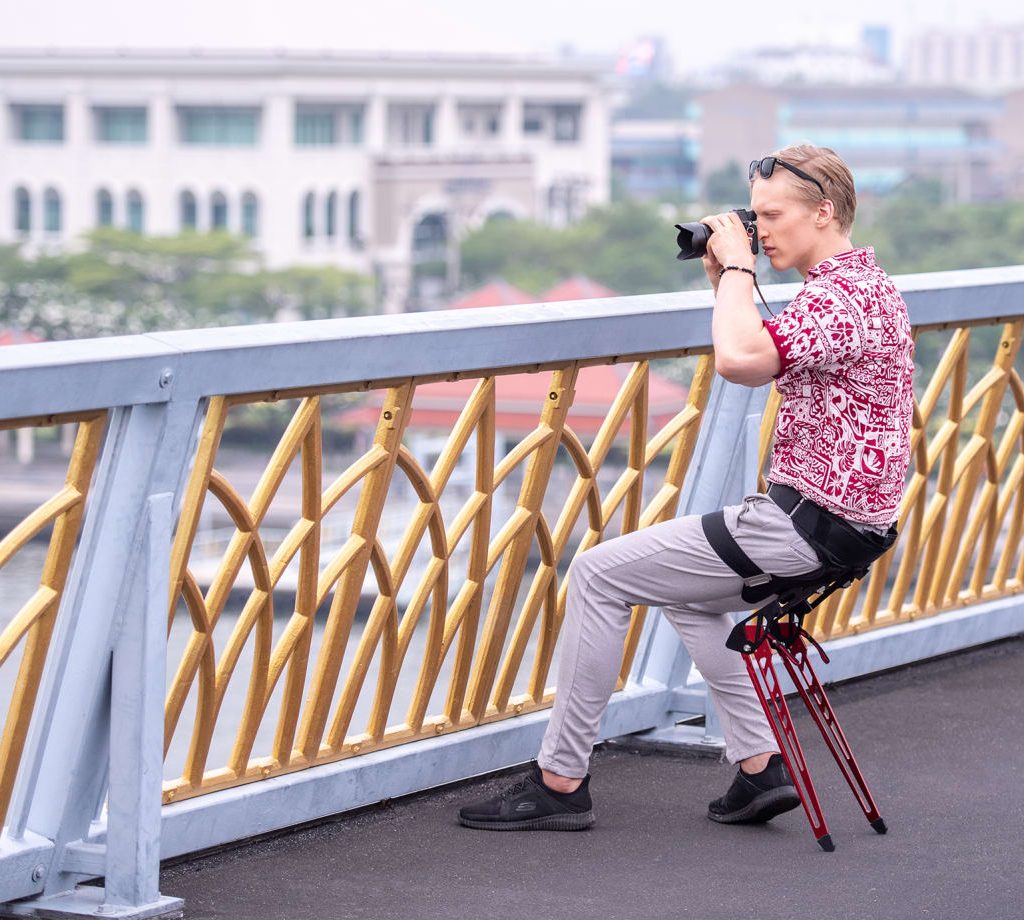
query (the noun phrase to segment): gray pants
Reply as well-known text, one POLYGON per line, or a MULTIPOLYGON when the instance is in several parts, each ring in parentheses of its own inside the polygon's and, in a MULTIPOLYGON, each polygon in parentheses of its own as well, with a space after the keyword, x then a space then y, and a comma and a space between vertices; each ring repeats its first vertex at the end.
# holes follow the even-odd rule
MULTIPOLYGON (((710 690, 726 739, 726 757, 734 763, 760 753, 778 751, 778 746, 751 685, 741 655, 724 647, 734 621, 729 612, 751 609, 741 598, 742 579, 722 561, 705 539, 698 515, 683 517, 610 540, 578 556, 571 566, 565 619, 563 623, 555 703, 538 758, 540 767, 562 776, 576 778, 586 775, 592 747, 621 665, 624 641, 633 605, 660 607, 680 636, 710 690)), ((725 524, 745 553, 765 572, 782 576, 809 572, 820 565, 812 548, 795 530, 788 516, 765 494, 748 494, 741 505, 725 507, 725 524)))

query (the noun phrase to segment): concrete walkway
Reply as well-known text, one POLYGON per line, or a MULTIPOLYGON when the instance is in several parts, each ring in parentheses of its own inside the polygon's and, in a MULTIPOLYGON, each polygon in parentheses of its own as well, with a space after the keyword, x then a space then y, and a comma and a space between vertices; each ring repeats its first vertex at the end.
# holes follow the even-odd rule
POLYGON ((298 920, 332 918, 424 920, 547 920, 659 918, 817 920, 932 918, 969 920, 1022 920, 1024 912, 1024 640, 1019 639, 837 688, 830 695, 891 832, 878 837, 864 819, 806 714, 797 723, 837 849, 829 855, 817 848, 801 809, 760 827, 722 827, 705 819, 706 803, 729 785, 733 767, 693 756, 641 755, 607 746, 596 753, 592 770, 597 826, 585 833, 496 833, 466 830, 454 820, 457 804, 491 793, 508 783, 508 776, 480 780, 372 808, 325 824, 164 868, 162 893, 184 897, 189 919, 298 920))

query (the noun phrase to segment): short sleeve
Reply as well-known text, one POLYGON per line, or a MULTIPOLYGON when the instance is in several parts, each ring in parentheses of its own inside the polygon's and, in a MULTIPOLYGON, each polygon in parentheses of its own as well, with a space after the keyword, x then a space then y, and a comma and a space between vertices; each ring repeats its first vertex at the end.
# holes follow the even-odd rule
POLYGON ((791 370, 810 370, 838 365, 857 359, 862 353, 861 325, 854 308, 842 302, 830 291, 809 285, 804 287, 794 300, 779 314, 764 321, 764 325, 772 339, 780 356, 780 375, 791 370))

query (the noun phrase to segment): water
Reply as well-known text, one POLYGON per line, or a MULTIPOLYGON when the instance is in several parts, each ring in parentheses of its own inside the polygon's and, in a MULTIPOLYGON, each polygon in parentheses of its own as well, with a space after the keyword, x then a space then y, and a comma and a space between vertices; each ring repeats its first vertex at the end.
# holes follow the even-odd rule
MULTIPOLYGON (((224 695, 207 762, 207 769, 222 767, 228 762, 245 709, 252 664, 255 630, 249 635, 224 695)), ((42 543, 29 543, 0 572, 0 631, 6 626, 37 587, 47 547, 42 543)), ((400 671, 388 724, 400 724, 413 698, 426 643, 429 610, 424 610, 414 631, 400 671)), ((164 779, 174 779, 181 775, 189 747, 195 712, 196 686, 194 682, 165 760, 164 779)), ((183 605, 176 616, 168 638, 166 681, 170 687, 193 630, 183 605)), ((271 697, 252 750, 253 758, 270 754, 272 748, 285 677, 285 669, 271 697)), ((365 729, 374 699, 379 668, 379 645, 356 703, 348 735, 359 734, 365 729)), ((218 662, 242 613, 241 603, 232 603, 225 609, 214 631, 215 650, 218 662)), ((457 639, 450 649, 433 692, 426 714, 438 714, 443 711, 457 639)), ((367 622, 358 618, 353 624, 334 698, 335 706, 367 622)), ((0 670, 0 700, 6 712, 21 656, 20 647, 0 670)), ((290 594, 279 597, 272 628, 274 644, 281 637, 292 611, 290 594)), ((306 685, 308 689, 324 634, 325 618, 319 615, 314 623, 306 685)), ((512 694, 524 692, 531 671, 537 630, 535 626, 512 694)), ((525 579, 519 598, 520 607, 523 602, 530 578, 525 579)), ((547 684, 553 684, 557 660, 557 650, 547 684)))

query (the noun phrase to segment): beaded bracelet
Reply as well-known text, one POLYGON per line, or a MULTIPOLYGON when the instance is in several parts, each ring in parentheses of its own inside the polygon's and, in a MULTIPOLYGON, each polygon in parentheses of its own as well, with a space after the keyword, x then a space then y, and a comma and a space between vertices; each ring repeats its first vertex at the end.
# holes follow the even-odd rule
POLYGON ((736 265, 727 265, 722 268, 720 272, 720 279, 728 270, 737 270, 749 274, 756 279, 756 274, 754 270, 744 267, 736 265))
POLYGON ((773 316, 775 315, 769 307, 759 286, 756 274, 756 272, 752 269, 736 265, 727 265, 722 268, 719 275, 720 279, 728 270, 736 270, 750 275, 753 279, 754 286, 766 310, 773 316))

